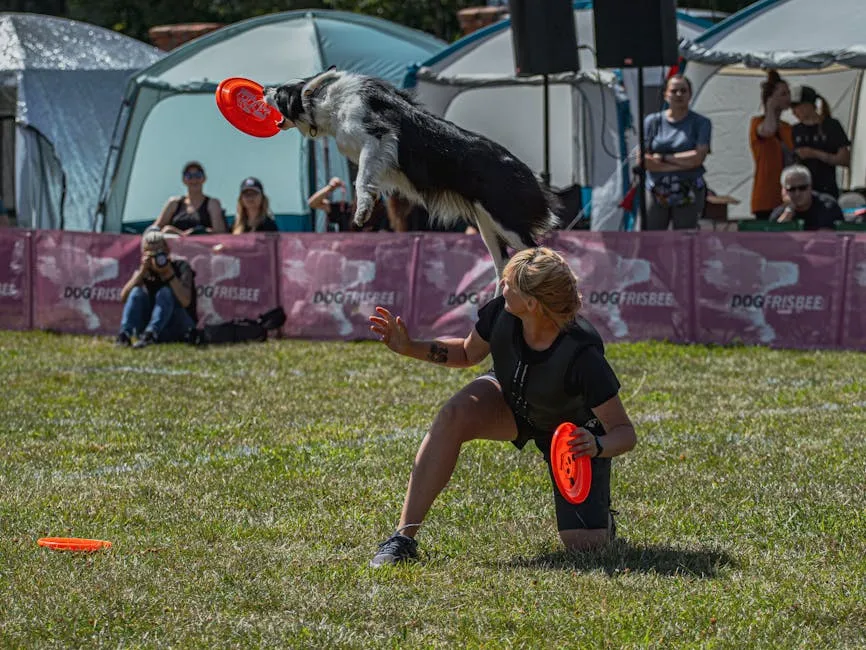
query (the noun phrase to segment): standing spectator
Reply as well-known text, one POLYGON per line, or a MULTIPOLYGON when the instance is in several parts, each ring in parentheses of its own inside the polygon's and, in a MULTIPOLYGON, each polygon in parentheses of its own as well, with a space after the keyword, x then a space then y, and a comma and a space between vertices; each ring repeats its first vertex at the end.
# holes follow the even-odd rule
POLYGON ((792 110, 800 123, 793 125, 793 140, 797 157, 811 172, 813 189, 817 192, 828 194, 838 200, 839 190, 836 178, 836 166, 847 167, 850 162, 850 147, 851 143, 840 122, 832 117, 829 103, 811 87, 805 85, 793 88, 791 104, 792 110), (820 100, 820 110, 816 105, 820 100))
POLYGON ((193 270, 184 260, 172 260, 166 236, 157 229, 150 229, 143 235, 141 264, 123 288, 121 298, 124 304, 121 326, 115 342, 119 346, 129 346, 133 335, 140 336, 134 347, 139 348, 155 343, 183 341, 196 324, 196 295, 193 270))
POLYGON ((784 169, 780 179, 783 190, 783 197, 784 203, 776 208, 771 214, 770 221, 781 223, 796 220, 803 220, 804 230, 811 231, 823 229, 833 229, 835 222, 843 220, 843 214, 835 199, 828 194, 819 193, 813 189, 812 178, 809 169, 802 165, 794 165, 784 169))
POLYGON ((270 210, 268 197, 264 193, 262 184, 257 178, 248 177, 241 183, 240 192, 237 203, 235 222, 232 229, 233 234, 240 234, 252 232, 274 232, 278 231, 277 225, 270 210))
POLYGON ((705 171, 703 163, 710 150, 711 120, 689 109, 692 92, 691 82, 682 75, 678 74, 670 77, 666 82, 664 96, 669 108, 645 117, 646 142, 643 162, 647 173, 647 230, 667 230, 672 223, 674 229, 697 229, 699 217, 703 214, 706 196, 705 171))
POLYGON ((226 229, 222 208, 218 199, 206 196, 202 190, 206 179, 204 168, 199 162, 191 161, 184 166, 182 173, 182 181, 187 188, 186 195, 170 198, 163 208, 159 217, 153 224, 163 232, 182 236, 206 233, 225 233, 226 229))
POLYGON ((751 201, 751 209, 757 219, 767 220, 772 212, 782 201, 779 179, 784 168, 794 163, 792 128, 790 124, 781 120, 781 113, 789 107, 791 103, 789 86, 775 70, 768 70, 767 78, 761 85, 761 98, 764 114, 752 118, 749 133, 750 146, 755 165, 751 201))

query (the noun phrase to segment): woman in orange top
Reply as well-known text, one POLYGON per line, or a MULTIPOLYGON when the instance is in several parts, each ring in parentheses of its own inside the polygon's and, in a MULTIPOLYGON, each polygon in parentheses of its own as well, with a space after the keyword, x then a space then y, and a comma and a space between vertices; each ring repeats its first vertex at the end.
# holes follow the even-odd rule
POLYGON ((757 219, 767 220, 770 214, 782 201, 780 179, 782 171, 787 165, 794 164, 792 126, 780 119, 781 113, 790 107, 791 99, 789 86, 775 70, 768 70, 767 78, 761 85, 761 99, 765 114, 752 118, 750 126, 750 145, 755 165, 751 201, 751 209, 757 219))

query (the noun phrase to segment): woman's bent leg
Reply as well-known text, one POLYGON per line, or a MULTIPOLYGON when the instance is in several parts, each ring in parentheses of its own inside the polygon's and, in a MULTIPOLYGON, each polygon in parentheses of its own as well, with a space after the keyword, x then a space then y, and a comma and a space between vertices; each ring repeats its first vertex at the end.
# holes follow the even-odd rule
POLYGON ((461 446, 464 442, 475 439, 486 439, 507 441, 514 440, 518 433, 514 417, 503 397, 498 383, 485 378, 479 378, 470 383, 453 396, 441 409, 417 452, 410 478, 398 529, 405 535, 413 538, 435 499, 447 484, 454 470, 461 446))

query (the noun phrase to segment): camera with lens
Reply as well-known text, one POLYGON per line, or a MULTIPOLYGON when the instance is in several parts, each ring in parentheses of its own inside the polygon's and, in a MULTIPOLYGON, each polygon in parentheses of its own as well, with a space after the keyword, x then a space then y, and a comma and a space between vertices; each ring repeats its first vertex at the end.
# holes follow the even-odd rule
POLYGON ((168 263, 168 255, 164 252, 161 251, 156 253, 153 257, 154 262, 157 267, 161 268, 165 267, 168 263))

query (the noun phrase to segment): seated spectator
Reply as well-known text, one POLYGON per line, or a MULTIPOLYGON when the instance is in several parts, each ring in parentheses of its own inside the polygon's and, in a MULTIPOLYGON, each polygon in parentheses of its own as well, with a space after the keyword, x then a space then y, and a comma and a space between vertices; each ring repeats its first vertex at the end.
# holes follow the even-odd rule
POLYGON ((781 223, 795 220, 803 220, 804 230, 813 231, 823 229, 833 229, 835 222, 843 220, 842 212, 835 199, 831 195, 815 192, 812 188, 812 181, 809 169, 801 165, 793 165, 786 168, 782 173, 781 178, 782 194, 784 203, 776 208, 770 216, 770 221, 781 223))
POLYGON ((346 183, 337 177, 332 177, 328 183, 308 198, 308 204, 311 209, 321 209, 327 214, 329 230, 333 228, 339 231, 358 230, 366 232, 389 230, 388 218, 382 201, 378 201, 370 218, 364 226, 360 228, 356 227, 353 222, 355 202, 347 200, 348 193, 346 183), (333 193, 342 189, 342 199, 338 201, 333 200, 333 193))
POLYGON ((851 143, 840 122, 831 116, 830 106, 828 101, 809 86, 800 86, 793 89, 791 104, 793 112, 799 121, 792 129, 795 153, 800 160, 811 172, 813 188, 820 193, 825 193, 839 199, 839 188, 837 182, 836 166, 847 167, 850 163, 851 143), (820 101, 820 109, 816 106, 820 101))
POLYGON ((187 187, 186 195, 170 198, 163 208, 159 217, 153 224, 163 232, 181 236, 208 233, 223 233, 227 232, 221 204, 218 199, 206 196, 203 192, 203 187, 206 177, 203 167, 200 163, 192 161, 183 166, 182 181, 187 187))
POLYGON ((140 348, 155 343, 184 341, 196 324, 196 295, 193 270, 185 261, 172 259, 165 235, 157 229, 150 229, 143 235, 141 264, 123 288, 121 298, 124 304, 121 326, 115 342, 120 346, 131 346, 133 336, 139 336, 138 340, 133 347, 140 348))
POLYGON ((257 178, 249 177, 242 182, 237 204, 235 221, 232 230, 233 234, 240 234, 252 232, 274 232, 278 231, 277 225, 270 210, 268 197, 264 193, 262 184, 257 178))
POLYGON ((791 99, 789 86, 775 70, 768 70, 767 78, 761 85, 761 101, 764 113, 751 119, 749 133, 750 146, 754 162, 754 173, 751 200, 751 209, 757 219, 767 220, 774 209, 781 201, 781 188, 778 181, 783 169, 795 162, 792 129, 791 125, 781 119, 781 114, 790 107, 791 99))

